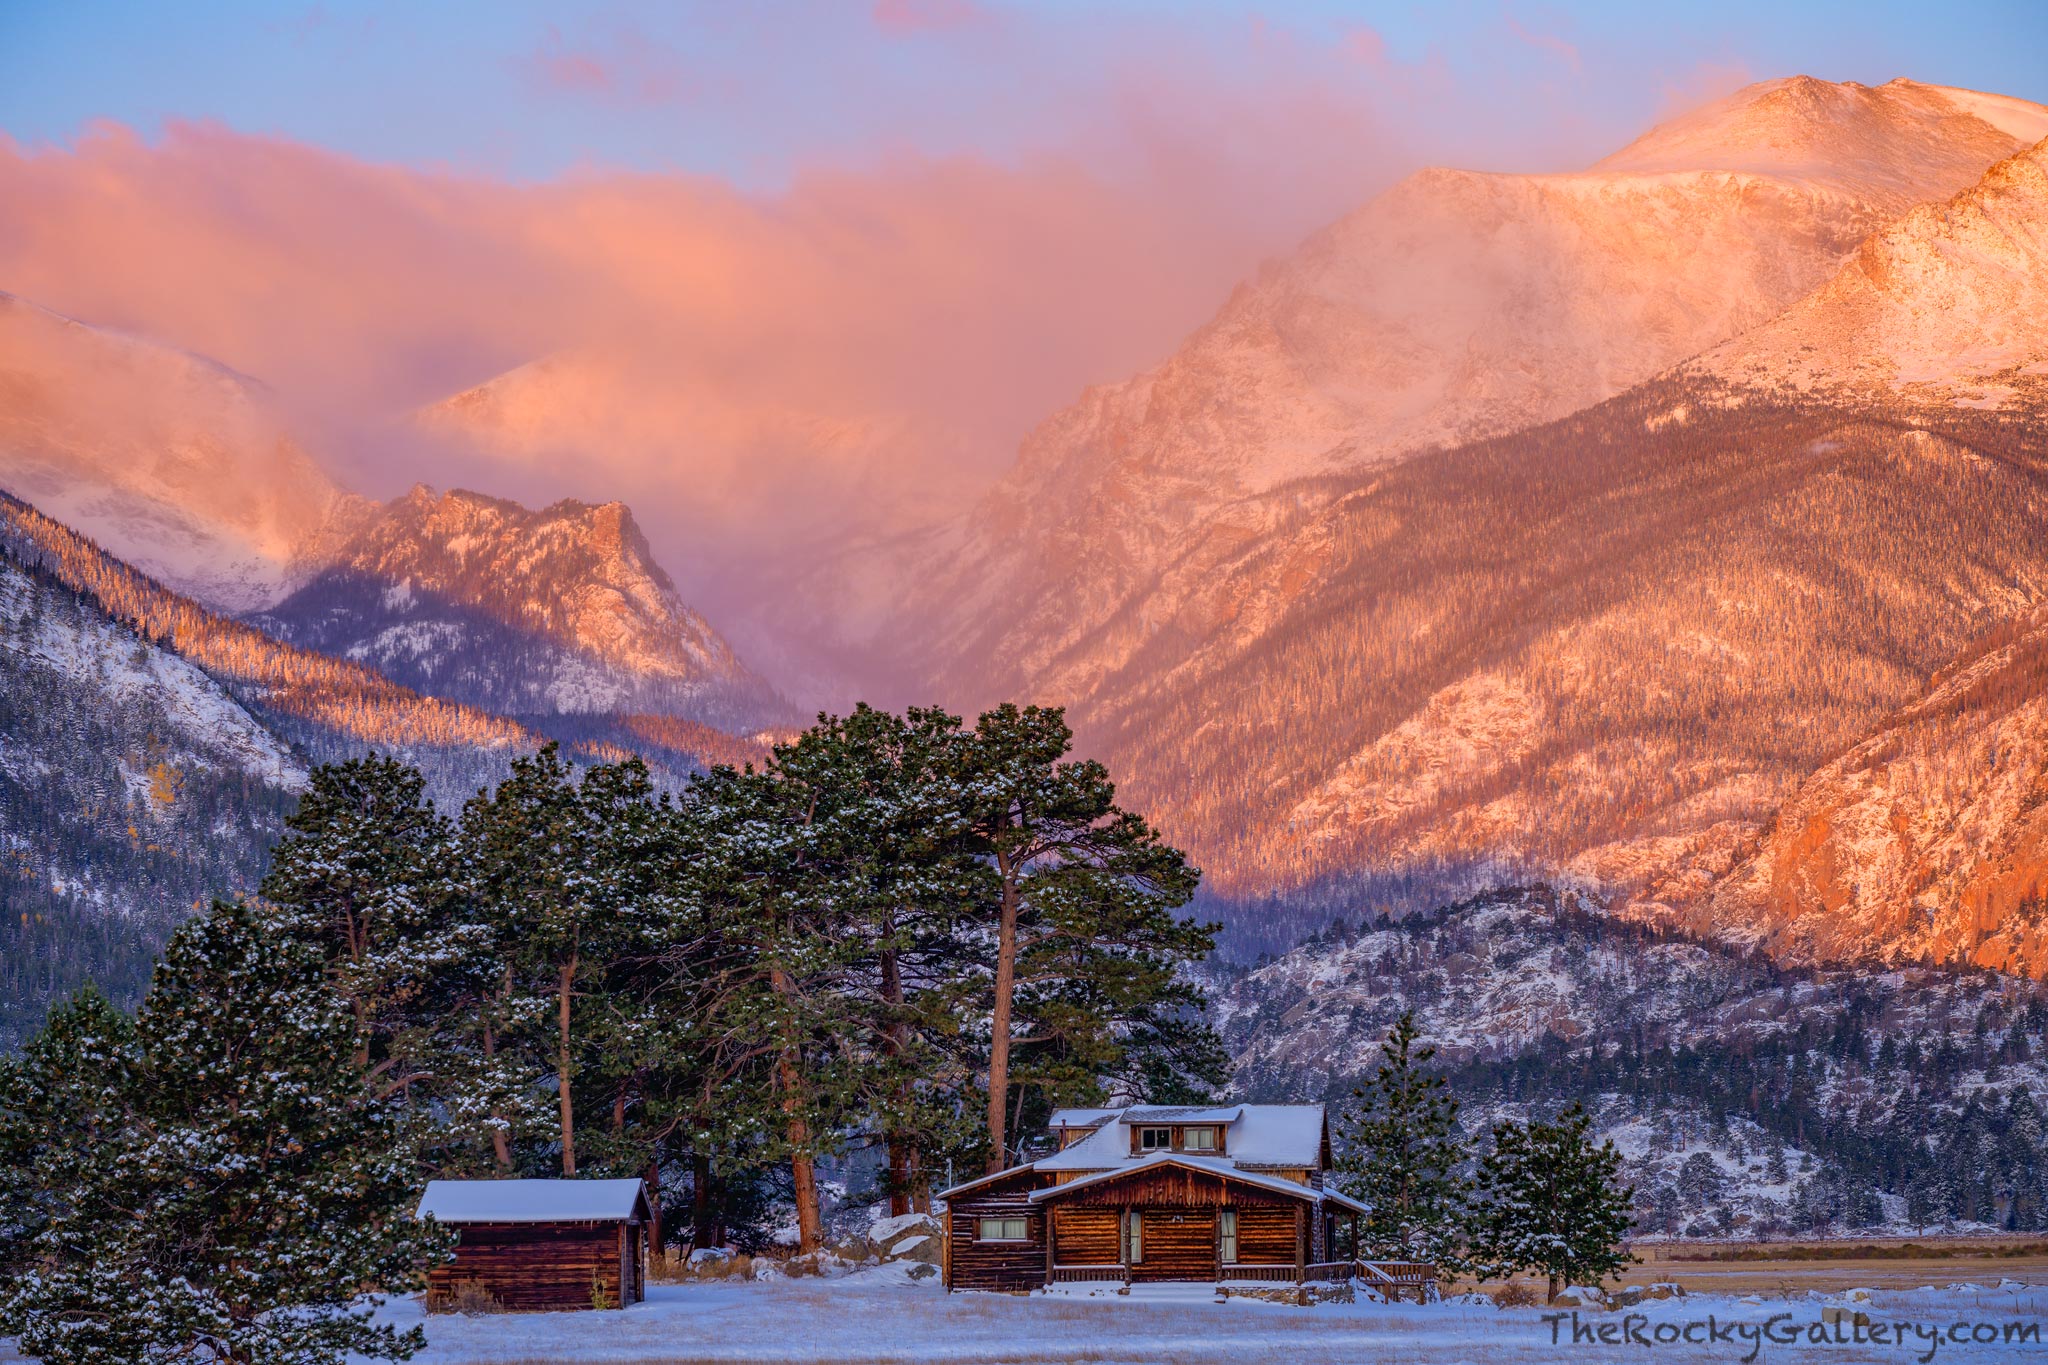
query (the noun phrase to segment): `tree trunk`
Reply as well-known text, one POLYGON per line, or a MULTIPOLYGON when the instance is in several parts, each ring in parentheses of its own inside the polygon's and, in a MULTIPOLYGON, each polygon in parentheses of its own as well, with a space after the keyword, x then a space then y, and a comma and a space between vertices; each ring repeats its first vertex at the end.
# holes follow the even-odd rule
POLYGON ((997 859, 1002 881, 997 958, 994 983, 987 1115, 990 1147, 987 1174, 995 1174, 1006 1167, 1006 1104, 1009 1081, 1011 1019, 1017 956, 1018 899, 1015 874, 1006 853, 997 859))
MULTIPOLYGON (((822 1246, 822 1224, 809 1123, 803 1113, 802 1088, 794 1045, 786 1042, 777 1057, 776 1082, 782 1096, 781 1108, 785 1118, 799 1235, 799 1255, 808 1255, 822 1246)), ((794 996, 793 987, 786 973, 779 967, 770 969, 771 985, 777 996, 787 1002, 794 996)))
POLYGON ((1548 1277, 1548 1303, 1555 1304, 1559 1291, 1559 1280, 1557 1275, 1551 1273, 1548 1277))
MULTIPOLYGON (((896 1218, 910 1212, 911 1196, 910 1184, 914 1155, 915 1135, 905 1129, 904 1111, 912 1099, 907 1079, 896 1082, 897 1113, 887 1136, 889 1215, 896 1218)), ((882 1030, 884 1052, 898 1063, 908 1050, 906 1035, 908 1025, 901 1017, 904 998, 898 954, 891 949, 880 956, 880 992, 886 1016, 882 1030)), ((882 926, 885 935, 893 935, 894 925, 891 919, 882 926)))
POLYGON ((711 1182, 712 1170, 709 1158, 701 1154, 692 1153, 692 1249, 700 1249, 720 1244, 711 1240, 713 1209, 711 1182))
MULTIPOLYGON (((513 1167, 505 1121, 496 1104, 495 1095, 490 1117, 494 1120, 491 1131, 494 1157, 500 1170, 509 1172, 513 1167)), ((493 1071, 496 1051, 496 1034, 495 1025, 497 1006, 496 1002, 485 1006, 483 1042, 487 1071, 493 1071)), ((509 995, 509 983, 510 969, 507 967, 505 995, 509 995)))
POLYGON ((571 996, 577 959, 573 956, 560 967, 558 982, 558 1050, 557 1065, 563 1176, 572 1178, 576 1173, 573 1102, 571 1089, 572 1075, 571 1044, 571 996))
POLYGON ((647 1185, 650 1217, 649 1222, 649 1235, 652 1252, 655 1256, 665 1256, 662 1224, 661 1183, 661 1173, 659 1159, 650 1159, 643 1177, 647 1185))

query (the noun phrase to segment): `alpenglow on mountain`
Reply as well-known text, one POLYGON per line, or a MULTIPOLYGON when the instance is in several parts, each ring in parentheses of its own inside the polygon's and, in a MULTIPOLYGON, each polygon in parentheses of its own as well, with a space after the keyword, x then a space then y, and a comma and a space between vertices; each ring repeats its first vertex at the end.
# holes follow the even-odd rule
POLYGON ((344 491, 293 436, 290 425, 262 383, 187 352, 63 318, 10 295, 0 299, 0 486, 122 561, 218 612, 260 616, 267 630, 320 651, 366 663, 419 692, 500 712, 585 714, 621 711, 674 715, 739 730, 786 718, 787 708, 706 620, 683 601, 624 505, 563 502, 538 512, 478 493, 415 491, 382 505, 344 491))
MULTIPOLYGON (((1533 177, 1423 172, 1268 269, 1157 371, 1091 393, 1034 433, 1006 483, 911 562, 891 636, 916 642, 941 691, 975 701, 1015 693, 1071 705, 1084 741, 1196 856, 1241 948, 1280 947, 1340 908, 1417 908, 1519 877, 1564 877, 1634 914, 1747 932, 1720 885, 1750 863, 1802 781, 1927 690, 1930 680, 2048 592, 2044 429, 2027 404, 2031 283, 2044 277, 2034 166, 2048 108, 1902 81, 1874 88, 1800 79, 1758 85, 1651 133, 1583 174, 1533 177), (1969 374, 1965 388, 1748 383, 1719 361, 1801 327, 1816 363, 1853 368, 1918 335, 1913 377, 1969 374)), ((1930 939, 1877 920, 1863 934, 1774 938, 1790 953, 1928 955, 2030 965, 1996 913, 1930 939)))
POLYGON ((718 633, 680 598, 624 504, 561 502, 535 512, 512 502, 462 490, 440 494, 421 485, 369 515, 312 580, 261 617, 267 629, 311 649, 368 663, 386 676, 425 693, 514 714, 669 713, 745 729, 783 718, 786 709, 769 686, 750 672, 718 633))
MULTIPOLYGON (((1875 87, 1798 77, 1755 85, 1654 129, 1581 172, 1536 175, 1423 170, 1265 267, 1157 367, 1092 388, 1028 435, 1013 469, 963 517, 845 534, 861 545, 805 577, 757 576, 779 635, 739 653, 675 583, 623 504, 565 501, 534 509, 483 492, 416 490, 381 506, 342 492, 274 418, 261 386, 189 356, 10 305, 5 383, 29 398, 0 416, 0 475, 32 485, 111 550, 301 651, 522 735, 694 762, 755 753, 794 695, 852 678, 831 700, 934 701, 965 713, 1000 699, 1066 705, 1083 747, 1198 865, 1233 952, 1284 949, 1337 914, 1416 911, 1513 882, 1557 881, 1625 916, 1803 959, 1887 957, 2048 972, 2037 921, 2048 869, 2035 819, 2033 648, 2048 601, 2047 299, 2048 107, 1902 80, 1875 87), (158 400, 143 433, 102 431, 124 385, 158 400)), ((566 338, 561 349, 435 406, 409 430, 475 442, 526 488, 648 417, 628 401, 662 358, 566 338)), ((670 395, 720 452, 719 479, 745 479, 752 450, 873 481, 887 469, 887 425, 750 406, 696 374, 670 395)), ((703 462, 693 448, 674 457, 687 484, 703 462)), ((711 561, 715 534, 677 548, 711 561)))

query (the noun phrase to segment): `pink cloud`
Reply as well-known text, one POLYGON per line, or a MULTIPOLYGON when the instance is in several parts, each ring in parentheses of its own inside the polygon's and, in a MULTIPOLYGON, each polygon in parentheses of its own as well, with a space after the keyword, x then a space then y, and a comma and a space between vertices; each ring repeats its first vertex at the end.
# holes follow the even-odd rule
POLYGON ((957 28, 982 22, 989 18, 988 12, 970 0, 876 0, 871 10, 872 21, 879 29, 892 34, 904 34, 957 28))
POLYGON ((550 25, 536 50, 512 64, 530 87, 544 94, 580 96, 631 108, 646 108, 679 102, 689 97, 695 88, 679 55, 636 30, 622 30, 610 36, 602 53, 593 46, 571 47, 558 28, 550 25))
POLYGON ((1576 46, 1563 38, 1554 34, 1533 31, 1522 24, 1510 13, 1504 13, 1503 18, 1508 31, 1521 43, 1555 58, 1575 75, 1582 70, 1581 56, 1576 46))
POLYGON ((1660 83, 1659 122, 1687 112, 1728 95, 1760 78, 1744 61, 1723 59, 1703 59, 1687 70, 1660 83))

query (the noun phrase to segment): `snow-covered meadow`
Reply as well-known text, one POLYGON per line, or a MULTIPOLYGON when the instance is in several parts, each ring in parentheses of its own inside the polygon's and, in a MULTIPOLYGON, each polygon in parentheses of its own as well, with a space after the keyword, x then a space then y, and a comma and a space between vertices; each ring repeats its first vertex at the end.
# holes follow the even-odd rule
MULTIPOLYGON (((1576 1321, 1595 1338, 1573 1342, 1571 1310, 1454 1301, 1438 1305, 1325 1304, 1305 1309, 1241 1299, 1218 1303, 1207 1286, 1145 1286, 1123 1298, 1107 1292, 1022 1295, 954 1294, 908 1279, 902 1266, 884 1266, 841 1278, 650 1285, 647 1300, 622 1312, 424 1318, 430 1345, 417 1359, 425 1365, 531 1365, 557 1361, 681 1365, 685 1362, 907 1362, 1226 1362, 1237 1365, 1354 1361, 1458 1363, 1633 1359, 1663 1365, 1710 1361, 1829 1362, 2024 1360, 2048 1357, 2048 1287, 1997 1283, 1785 1297, 1686 1296, 1617 1311, 1581 1310, 1576 1321), (1853 1317, 1867 1317, 1860 1344, 1853 1317)), ((423 1320, 417 1303, 389 1305, 391 1319, 405 1325, 423 1320)))

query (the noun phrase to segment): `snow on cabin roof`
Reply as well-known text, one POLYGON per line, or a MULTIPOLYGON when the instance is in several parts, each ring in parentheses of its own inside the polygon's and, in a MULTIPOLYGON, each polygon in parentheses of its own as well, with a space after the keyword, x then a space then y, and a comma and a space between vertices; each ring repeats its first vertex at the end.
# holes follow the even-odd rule
POLYGON ((1128 1167, 1134 1162, 1129 1128, 1154 1123, 1220 1123, 1226 1125, 1225 1153, 1213 1159, 1231 1166, 1313 1168, 1321 1166, 1324 1114, 1322 1105, 1244 1105, 1221 1108, 1135 1106, 1116 1112, 1115 1117, 1062 1150, 1037 1161, 1038 1170, 1091 1171, 1128 1167))
POLYGON ((1123 1121, 1130 1124, 1185 1123, 1232 1123, 1244 1113, 1246 1106, 1236 1105, 1227 1107, 1175 1106, 1133 1106, 1122 1112, 1123 1121))
POLYGON ((1228 1151, 1241 1164, 1255 1165, 1317 1167, 1321 1166, 1324 1129, 1324 1106, 1314 1105, 1244 1105, 1241 1119, 1230 1127, 1227 1135, 1228 1151))
POLYGON ((625 1220, 635 1218, 646 1194, 641 1179, 595 1179, 430 1180, 416 1215, 422 1218, 430 1216, 443 1223, 528 1223, 625 1220))
POLYGON ((1095 1127, 1121 1114, 1123 1110, 1112 1108, 1063 1108, 1053 1112, 1047 1125, 1055 1129, 1073 1127, 1095 1127))
POLYGON ((1372 1206, 1368 1203, 1326 1186, 1322 1191, 1322 1197, 1326 1202, 1333 1203, 1360 1214, 1371 1214, 1372 1206))
POLYGON ((939 1192, 936 1197, 945 1200, 956 1194, 968 1191, 997 1180, 1037 1169, 1041 1163, 1028 1162, 993 1173, 970 1179, 959 1183, 939 1192))
POLYGON ((1113 1169, 1100 1171, 1057 1185, 1031 1192, 1027 1197, 1033 1204, 1058 1197, 1084 1187, 1127 1177, 1136 1172, 1160 1166, 1174 1165, 1215 1174, 1244 1184, 1295 1197, 1314 1203, 1327 1197, 1326 1192, 1280 1176, 1242 1170, 1228 1158, 1202 1157, 1186 1153, 1160 1152, 1126 1162, 1113 1169))

